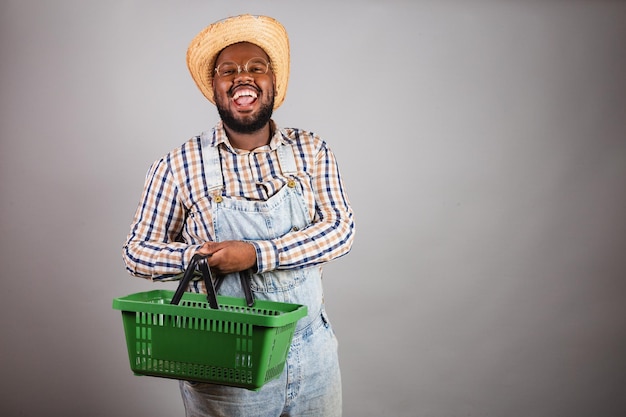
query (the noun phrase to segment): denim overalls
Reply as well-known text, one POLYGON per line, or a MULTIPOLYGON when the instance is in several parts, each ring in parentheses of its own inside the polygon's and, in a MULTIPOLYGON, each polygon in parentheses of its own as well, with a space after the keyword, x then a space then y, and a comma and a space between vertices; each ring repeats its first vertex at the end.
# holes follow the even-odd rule
MULTIPOLYGON (((255 298, 307 305, 308 315, 298 321, 283 374, 277 379, 269 382, 260 390, 256 392, 245 389, 181 381, 180 386, 187 417, 213 416, 244 417, 314 416, 321 417, 341 416, 341 389, 340 374, 337 356, 337 342, 323 307, 321 267, 316 266, 297 270, 277 270, 251 275, 251 288, 255 298)), ((282 144, 276 149, 282 174, 288 179, 287 184, 266 201, 237 200, 222 195, 223 181, 218 147, 210 146, 210 137, 205 132, 202 136, 202 152, 205 178, 210 197, 202 205, 210 210, 216 241, 235 240, 265 240, 279 237, 293 230, 305 228, 311 221, 302 193, 302 188, 295 176, 297 170, 292 145, 282 144)), ((219 294, 243 297, 240 281, 236 273, 225 277, 220 289, 219 294)), ((197 213, 194 215, 206 217, 206 213, 197 213)))

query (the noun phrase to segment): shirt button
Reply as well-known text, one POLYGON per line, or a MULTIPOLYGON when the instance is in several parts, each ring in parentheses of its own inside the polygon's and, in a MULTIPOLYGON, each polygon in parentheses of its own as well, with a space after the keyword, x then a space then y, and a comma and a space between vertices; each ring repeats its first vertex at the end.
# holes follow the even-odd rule
POLYGON ((287 183, 287 186, 291 188, 294 188, 296 184, 294 180, 293 179, 289 179, 287 183))
POLYGON ((214 201, 217 203, 221 203, 223 201, 222 196, 218 195, 214 197, 214 201))

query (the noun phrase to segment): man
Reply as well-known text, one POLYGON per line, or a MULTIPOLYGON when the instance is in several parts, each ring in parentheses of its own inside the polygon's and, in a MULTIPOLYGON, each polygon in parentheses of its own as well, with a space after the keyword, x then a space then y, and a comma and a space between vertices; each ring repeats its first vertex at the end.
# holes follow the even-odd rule
MULTIPOLYGON (((144 190, 122 254, 131 275, 156 280, 172 279, 184 270, 195 253, 210 254, 208 261, 213 272, 225 276, 219 293, 242 297, 238 272, 252 271, 250 285, 256 298, 307 305, 308 315, 298 321, 283 374, 256 392, 238 388, 180 381, 180 388, 187 416, 269 417, 274 416, 341 416, 341 387, 336 340, 324 309, 322 286, 322 265, 349 252, 352 245, 354 229, 352 210, 333 154, 325 142, 313 133, 299 129, 279 127, 271 118, 272 112, 284 102, 289 75, 289 44, 286 31, 280 23, 270 17, 243 15, 216 22, 199 33, 189 45, 187 63, 193 79, 206 98, 216 105, 221 121, 211 130, 191 139, 153 164, 148 172, 144 190)), ((197 282, 192 287, 197 291, 203 290, 197 282)))

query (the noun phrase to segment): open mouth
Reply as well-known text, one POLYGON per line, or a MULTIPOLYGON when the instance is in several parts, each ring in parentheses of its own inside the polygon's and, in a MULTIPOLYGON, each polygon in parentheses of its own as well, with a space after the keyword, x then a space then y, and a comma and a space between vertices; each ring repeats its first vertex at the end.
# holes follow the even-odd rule
POLYGON ((232 98, 237 106, 249 106, 253 104, 257 100, 258 96, 257 91, 251 88, 240 88, 233 94, 232 98))

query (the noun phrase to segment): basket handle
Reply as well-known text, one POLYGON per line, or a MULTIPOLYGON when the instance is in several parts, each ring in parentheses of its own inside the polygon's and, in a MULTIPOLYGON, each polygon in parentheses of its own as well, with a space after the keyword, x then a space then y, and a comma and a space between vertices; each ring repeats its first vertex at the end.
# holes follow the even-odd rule
POLYGON ((219 305, 217 301, 216 292, 213 282, 210 269, 207 260, 208 255, 196 253, 192 258, 190 263, 187 268, 170 303, 177 305, 180 301, 189 284, 197 267, 200 271, 204 281, 207 292, 207 300, 211 308, 215 309, 219 309, 219 305))
POLYGON ((239 272, 240 278, 240 282, 245 296, 246 302, 248 307, 252 307, 254 304, 254 299, 252 291, 250 285, 250 269, 239 272))
MULTIPOLYGON (((247 306, 251 308, 254 304, 254 297, 252 291, 250 287, 250 275, 251 271, 248 269, 239 273, 240 283, 244 292, 245 297, 247 306)), ((216 292, 218 292, 222 284, 225 277, 224 275, 219 275, 216 279, 215 284, 215 288, 216 292)))

